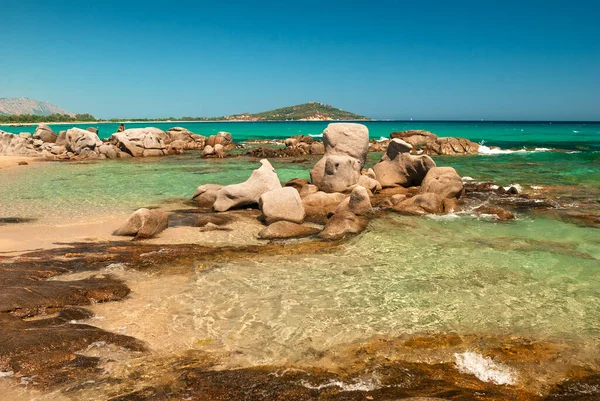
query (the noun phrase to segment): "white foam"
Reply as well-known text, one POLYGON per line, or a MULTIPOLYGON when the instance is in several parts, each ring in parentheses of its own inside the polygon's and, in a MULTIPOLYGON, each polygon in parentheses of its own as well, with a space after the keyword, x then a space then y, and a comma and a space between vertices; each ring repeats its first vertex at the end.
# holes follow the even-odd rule
POLYGON ((468 176, 464 176, 463 178, 462 176, 462 181, 474 181, 474 179, 472 177, 468 176))
POLYGON ((533 150, 522 149, 518 150, 502 149, 492 149, 489 147, 484 145, 480 145, 478 152, 480 154, 492 155, 497 154, 504 154, 521 153, 525 153, 546 152, 554 150, 550 148, 536 148, 533 150))
POLYGON ((517 184, 511 184, 503 188, 507 191, 512 187, 514 187, 520 194, 523 190, 523 188, 520 184, 516 183, 517 184))
POLYGON ((385 137, 381 136, 383 137, 381 137, 375 141, 377 141, 378 142, 382 142, 387 141, 390 139, 385 137))
POLYGON ((568 151, 564 153, 568 154, 572 154, 581 153, 581 151, 568 151))
POLYGON ((533 188, 531 189, 538 190, 543 189, 543 186, 536 186, 534 185, 530 187, 533 188))
POLYGON ((314 137, 323 137, 323 136, 322 132, 321 134, 309 134, 309 136, 314 137))
POLYGON ((517 383, 516 373, 510 367, 494 362, 491 358, 483 356, 474 352, 466 352, 462 353, 455 353, 454 355, 457 368, 460 372, 474 375, 480 380, 486 382, 492 382, 499 385, 513 385, 517 383))
POLYGON ((0 378, 11 377, 15 374, 14 373, 13 371, 0 371, 0 378))

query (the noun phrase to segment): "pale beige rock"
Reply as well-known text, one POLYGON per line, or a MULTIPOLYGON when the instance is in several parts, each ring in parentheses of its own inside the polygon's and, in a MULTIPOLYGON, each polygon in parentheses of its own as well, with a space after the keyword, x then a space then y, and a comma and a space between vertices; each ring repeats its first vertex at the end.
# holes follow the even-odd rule
POLYGON ((279 221, 288 221, 299 224, 304 221, 305 213, 304 207, 298 191, 294 188, 290 187, 285 187, 266 192, 259 198, 259 207, 263 214, 265 222, 269 224, 279 221))
POLYGON ((150 127, 140 128, 129 129, 114 134, 109 138, 108 142, 118 147, 120 151, 125 152, 134 157, 160 156, 168 154, 167 149, 162 139, 166 134, 158 128, 150 127))
POLYGON ((420 185, 429 170, 435 166, 435 162, 428 156, 424 155, 418 156, 414 156, 408 153, 398 153, 394 159, 390 159, 386 154, 373 168, 377 178, 383 188, 389 187, 400 186, 408 187, 420 185))
POLYGON ((199 206, 204 207, 211 207, 214 203, 217 197, 218 191, 224 187, 222 185, 212 184, 205 184, 198 187, 195 193, 192 198, 199 206))
POLYGON ((420 193, 432 192, 438 194, 442 199, 449 198, 459 198, 462 194, 464 187, 462 179, 453 167, 434 167, 429 170, 421 185, 420 193))
POLYGON ((246 182, 238 184, 230 185, 224 187, 217 192, 217 199, 213 205, 214 211, 225 211, 234 207, 257 204, 261 196, 266 192, 281 188, 281 184, 277 175, 274 169, 267 159, 260 160, 261 167, 254 171, 246 182))
POLYGON ((347 195, 340 193, 327 193, 320 191, 302 198, 306 216, 326 216, 334 212, 336 208, 347 196, 347 195))
POLYGON ((55 143, 57 139, 57 134, 53 132, 51 128, 48 125, 44 124, 39 124, 33 136, 34 139, 39 139, 47 143, 55 143))
POLYGON ((72 128, 67 130, 65 134, 65 138, 66 142, 65 146, 67 150, 72 152, 77 156, 85 150, 93 150, 102 145, 103 143, 96 134, 82 129, 76 128, 72 128))
POLYGON ((403 213, 419 215, 428 214, 435 214, 443 212, 443 201, 436 193, 424 193, 407 199, 393 206, 393 210, 403 213))
POLYGON ((165 230, 168 225, 168 214, 158 209, 150 209, 142 208, 133 213, 125 223, 119 229, 114 232, 114 235, 129 236, 135 236, 138 238, 149 238, 165 230))

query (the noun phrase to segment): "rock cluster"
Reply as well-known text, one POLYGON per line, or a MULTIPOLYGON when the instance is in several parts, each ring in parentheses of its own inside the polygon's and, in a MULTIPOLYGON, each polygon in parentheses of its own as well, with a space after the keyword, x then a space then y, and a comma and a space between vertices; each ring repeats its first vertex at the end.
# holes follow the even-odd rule
POLYGON ((184 128, 174 127, 165 132, 157 128, 151 127, 130 129, 115 133, 107 141, 102 141, 98 136, 98 129, 90 127, 85 130, 77 128, 73 128, 56 134, 45 124, 40 124, 33 135, 26 133, 16 135, 0 131, 0 155, 12 155, 42 157, 56 159, 113 159, 118 158, 160 156, 171 154, 180 154, 187 150, 202 150, 205 154, 209 147, 205 144, 212 143, 209 154, 219 157, 225 157, 226 152, 234 147, 231 133, 221 132, 210 138, 195 134, 184 128))
POLYGON ((428 131, 422 130, 407 130, 405 131, 390 133, 390 139, 400 139, 409 144, 413 147, 415 152, 426 154, 439 155, 477 154, 479 150, 478 144, 463 138, 458 138, 448 137, 440 138, 436 135, 428 131))

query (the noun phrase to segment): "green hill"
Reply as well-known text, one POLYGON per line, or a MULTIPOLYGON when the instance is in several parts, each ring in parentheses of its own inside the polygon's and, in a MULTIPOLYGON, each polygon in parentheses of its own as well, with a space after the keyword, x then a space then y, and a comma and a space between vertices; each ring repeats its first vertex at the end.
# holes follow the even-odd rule
POLYGON ((335 108, 335 107, 317 102, 310 102, 308 103, 286 107, 254 114, 247 113, 229 116, 224 117, 227 120, 236 120, 259 121, 270 120, 274 121, 297 120, 368 120, 369 118, 335 108))

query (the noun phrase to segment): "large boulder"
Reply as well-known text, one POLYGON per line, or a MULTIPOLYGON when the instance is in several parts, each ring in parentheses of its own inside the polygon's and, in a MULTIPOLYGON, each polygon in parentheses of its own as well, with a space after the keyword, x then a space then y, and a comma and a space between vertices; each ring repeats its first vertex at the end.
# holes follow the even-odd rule
POLYGON ((34 139, 39 139, 47 143, 55 143, 57 139, 57 134, 53 132, 51 128, 48 125, 44 124, 39 124, 33 136, 34 139))
POLYGON ((332 216, 327 223, 323 231, 318 236, 327 240, 338 240, 352 234, 357 234, 363 231, 368 224, 368 220, 364 217, 360 217, 349 211, 344 211, 346 212, 337 213, 332 216))
POLYGON ((192 198, 198 206, 205 207, 211 207, 216 200, 218 191, 224 187, 216 184, 205 184, 198 187, 195 193, 192 198))
POLYGON ((217 144, 219 144, 225 147, 228 151, 233 143, 233 140, 232 135, 228 132, 220 132, 216 135, 213 135, 208 138, 207 139, 205 144, 213 147, 217 144))
POLYGON ((452 137, 440 138, 431 132, 422 130, 406 130, 408 131, 394 132, 389 137, 393 139, 396 138, 401 139, 412 146, 414 149, 426 154, 443 155, 474 154, 478 153, 480 145, 465 138, 454 138, 452 137))
POLYGON ((342 192, 350 190, 357 182, 365 162, 369 143, 369 135, 367 127, 361 124, 349 123, 332 123, 323 132, 324 156, 313 168, 310 173, 312 184, 317 185, 323 192, 342 192))
POLYGON ((425 193, 429 192, 438 194, 442 199, 451 198, 460 198, 464 188, 462 179, 453 167, 432 167, 427 173, 421 185, 420 192, 425 193))
POLYGON ((410 154, 411 146, 399 139, 393 139, 390 143, 386 152, 382 158, 373 168, 375 174, 377 179, 383 188, 399 186, 407 187, 420 185, 429 170, 435 166, 435 162, 427 155, 415 156, 410 154))
POLYGON ((393 132, 390 135, 391 140, 396 138, 400 139, 414 147, 420 147, 436 141, 438 138, 436 135, 428 131, 422 130, 405 130, 407 131, 393 132))
POLYGON ((114 134, 109 138, 108 142, 118 147, 121 151, 129 154, 134 157, 161 156, 167 154, 167 149, 163 139, 165 133, 158 128, 150 127, 145 128, 139 128, 129 129, 114 134))
POLYGON ((416 215, 432 214, 443 213, 443 199, 434 193, 424 193, 412 197, 394 205, 392 209, 400 213, 416 215))
POLYGON ((290 187, 284 187, 272 191, 266 192, 259 198, 259 207, 263 214, 265 222, 269 224, 279 221, 288 221, 296 223, 301 223, 304 221, 305 213, 304 207, 298 191, 294 188, 290 187))
POLYGON ((65 146, 67 150, 77 155, 84 153, 88 153, 90 150, 93 151, 98 147, 102 145, 103 143, 96 134, 82 129, 76 128, 72 128, 67 130, 65 134, 65 146))
POLYGON ((243 183, 225 186, 217 192, 217 198, 212 208, 216 211, 225 211, 235 207, 257 204, 260 198, 264 193, 281 188, 281 184, 277 175, 273 167, 268 160, 264 159, 260 161, 261 167, 253 171, 248 180, 243 183))
POLYGON ((320 231, 319 229, 305 225, 295 223, 288 221, 278 221, 266 227, 259 232, 259 237, 263 239, 283 239, 304 237, 316 234, 320 231))
POLYGON ((133 213, 125 223, 117 230, 112 234, 123 236, 134 236, 139 239, 144 238, 149 238, 165 230, 168 225, 168 214, 158 209, 152 209, 142 208, 133 213))

